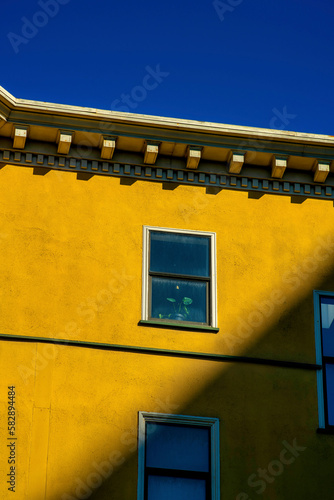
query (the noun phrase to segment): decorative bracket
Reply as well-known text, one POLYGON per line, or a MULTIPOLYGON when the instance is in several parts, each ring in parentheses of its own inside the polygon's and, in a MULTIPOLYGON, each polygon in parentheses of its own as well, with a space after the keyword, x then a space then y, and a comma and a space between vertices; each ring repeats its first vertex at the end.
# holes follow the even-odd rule
POLYGON ((155 143, 148 142, 146 145, 144 157, 144 163, 147 164, 155 164, 159 151, 159 145, 155 143))
POLYGON ((229 156, 228 163, 229 173, 239 174, 241 171, 244 164, 245 155, 244 153, 234 152, 232 150, 229 156))
POLYGON ((197 169, 201 158, 201 153, 202 149, 203 148, 199 147, 188 146, 187 151, 187 159, 186 168, 189 169, 197 169))
POLYGON ((287 167, 287 158, 285 157, 281 157, 273 155, 271 164, 272 170, 271 177, 280 179, 284 177, 283 176, 287 167))
POLYGON ((60 154, 66 155, 69 153, 72 141, 73 136, 73 132, 68 132, 58 131, 57 141, 58 147, 57 153, 60 154))
POLYGON ((102 136, 100 140, 101 158, 104 159, 110 160, 112 157, 114 153, 116 146, 116 137, 102 136))
POLYGON ((314 174, 314 182, 320 183, 324 183, 325 182, 330 171, 330 162, 327 162, 319 160, 321 161, 316 161, 315 165, 314 174))
POLYGON ((27 137, 28 133, 28 129, 24 127, 15 126, 14 128, 13 137, 13 149, 24 149, 25 147, 27 137))

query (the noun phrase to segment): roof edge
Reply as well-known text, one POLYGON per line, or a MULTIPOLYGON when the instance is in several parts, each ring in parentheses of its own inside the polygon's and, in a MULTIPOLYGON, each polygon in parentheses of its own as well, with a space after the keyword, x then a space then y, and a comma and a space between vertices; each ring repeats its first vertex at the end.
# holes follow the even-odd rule
POLYGON ((77 106, 22 99, 16 98, 2 87, 0 85, 0 121, 5 119, 1 104, 9 108, 9 111, 23 111, 33 113, 52 114, 50 115, 67 116, 98 120, 113 121, 125 123, 169 129, 175 129, 206 134, 223 135, 280 141, 305 143, 334 145, 334 136, 273 129, 261 128, 246 126, 241 126, 211 122, 182 119, 152 115, 139 114, 77 106))

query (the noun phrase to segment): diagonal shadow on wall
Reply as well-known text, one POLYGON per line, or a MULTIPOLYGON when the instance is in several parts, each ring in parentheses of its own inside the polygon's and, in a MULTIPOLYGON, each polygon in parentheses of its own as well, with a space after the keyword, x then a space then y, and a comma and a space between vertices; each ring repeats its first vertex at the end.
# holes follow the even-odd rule
MULTIPOLYGON (((256 498, 294 500, 298 498, 306 500, 333 500, 333 486, 332 471, 334 463, 334 436, 317 434, 318 420, 316 373, 314 369, 261 365, 244 362, 223 362, 194 360, 193 363, 215 366, 218 375, 213 378, 190 401, 184 393, 184 404, 174 412, 180 414, 220 417, 221 453, 221 498, 228 500, 239 498, 256 498), (295 446, 295 456, 290 452, 291 463, 285 465, 279 460, 286 443, 291 447, 295 446)), ((270 327, 256 343, 243 350, 241 345, 238 353, 248 357, 262 357, 268 359, 279 359, 275 351, 279 342, 285 344, 280 350, 286 360, 310 363, 315 363, 312 293, 307 293, 305 297, 270 327)), ((137 450, 128 453, 121 465, 97 487, 91 485, 81 497, 96 500, 114 500, 135 499, 137 495, 137 450)), ((320 290, 334 291, 334 271, 321 282, 320 290)), ((147 406, 137 410, 151 411, 147 406)), ((164 373, 154 374, 163 379, 164 373)))

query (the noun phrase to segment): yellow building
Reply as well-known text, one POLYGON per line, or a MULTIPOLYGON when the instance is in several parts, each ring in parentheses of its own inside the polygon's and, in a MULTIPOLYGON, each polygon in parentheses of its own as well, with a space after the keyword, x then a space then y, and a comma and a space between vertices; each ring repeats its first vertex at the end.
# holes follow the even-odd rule
POLYGON ((16 99, 0 87, 0 172, 1 318, 0 339, 1 369, 1 425, 0 498, 23 500, 69 500, 89 498, 101 500, 162 500, 333 499, 334 357, 332 322, 334 317, 334 255, 333 178, 334 138, 327 136, 146 116, 16 99))

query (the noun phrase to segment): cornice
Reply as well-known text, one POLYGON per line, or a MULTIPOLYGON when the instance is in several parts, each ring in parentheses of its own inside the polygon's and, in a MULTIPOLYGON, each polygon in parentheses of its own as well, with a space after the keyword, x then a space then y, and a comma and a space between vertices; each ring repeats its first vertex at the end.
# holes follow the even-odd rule
MULTIPOLYGON (((233 174, 246 178, 250 169, 262 169, 257 180, 271 178, 272 182, 289 181, 289 176, 294 175, 300 183, 306 173, 308 177, 307 183, 321 184, 331 188, 331 174, 334 170, 334 138, 330 136, 300 133, 287 131, 236 126, 163 117, 143 115, 17 99, 0 86, 0 147, 3 157, 14 157, 14 163, 20 164, 18 157, 25 158, 25 164, 33 164, 27 158, 55 157, 65 155, 64 165, 49 164, 51 168, 72 168, 73 163, 99 164, 101 160, 112 160, 114 164, 122 163, 165 170, 166 165, 171 164, 172 170, 183 169, 197 172, 201 179, 213 168, 213 175, 225 173, 229 176, 233 174), (91 152, 84 158, 77 152, 85 148, 91 152)), ((96 173, 96 169, 92 167, 92 173, 96 173)))
POLYGON ((329 161, 334 161, 334 144, 322 145, 314 143, 306 144, 291 143, 282 141, 278 142, 271 140, 262 141, 249 137, 243 139, 233 136, 221 136, 214 134, 204 135, 198 132, 191 133, 185 130, 173 129, 162 131, 152 126, 148 127, 141 126, 130 123, 111 123, 98 121, 76 120, 64 118, 57 128, 55 128, 55 116, 50 116, 44 117, 43 121, 39 118, 37 122, 26 116, 18 112, 12 112, 10 116, 10 121, 13 125, 18 124, 29 127, 36 125, 39 127, 51 128, 58 130, 79 131, 86 135, 87 141, 93 144, 100 141, 93 137, 97 135, 102 136, 107 135, 120 136, 125 138, 142 140, 143 142, 149 140, 157 142, 182 144, 186 146, 190 144, 196 146, 203 148, 216 148, 242 151, 246 153, 248 151, 267 154, 304 157, 325 159, 329 161))
POLYGON ((251 192, 257 197, 266 193, 293 197, 301 202, 307 198, 311 198, 327 200, 334 200, 334 179, 330 180, 328 185, 320 185, 312 182, 312 175, 305 173, 301 176, 295 172, 289 173, 286 180, 278 180, 270 177, 270 172, 266 172, 266 177, 263 176, 263 170, 246 166, 244 173, 240 175, 231 175, 228 171, 228 166, 224 165, 218 169, 210 171, 210 164, 206 165, 206 171, 190 171, 185 168, 180 168, 172 162, 170 168, 156 165, 149 166, 137 163, 128 163, 87 159, 43 154, 25 153, 20 151, 0 150, 0 166, 8 164, 39 169, 45 169, 45 174, 49 170, 72 172, 78 174, 78 179, 86 179, 93 175, 101 175, 126 179, 156 182, 168 184, 172 187, 179 185, 189 185, 206 187, 208 193, 216 194, 223 189, 251 192))

